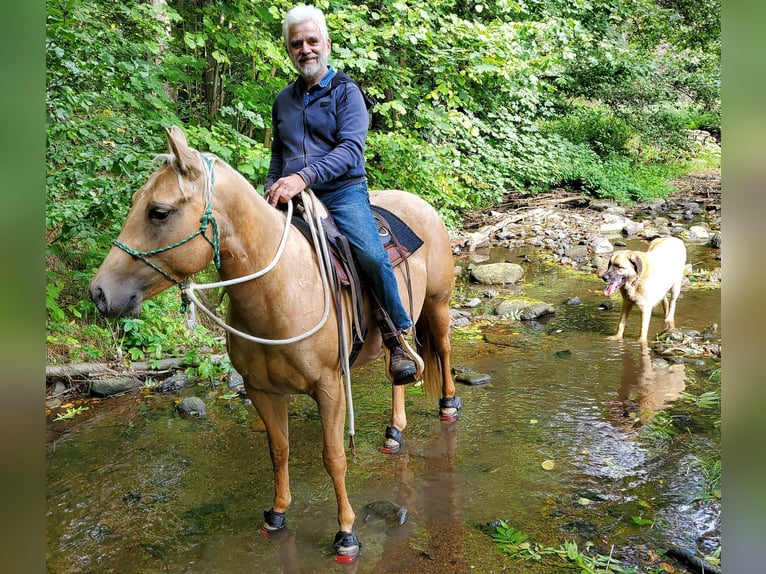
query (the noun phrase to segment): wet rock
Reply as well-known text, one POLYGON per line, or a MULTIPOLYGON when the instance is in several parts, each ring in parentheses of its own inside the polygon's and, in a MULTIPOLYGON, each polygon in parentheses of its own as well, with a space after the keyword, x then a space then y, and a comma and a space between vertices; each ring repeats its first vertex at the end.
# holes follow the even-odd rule
POLYGON ((114 379, 94 380, 91 383, 91 393, 103 396, 112 396, 118 394, 135 390, 139 387, 139 383, 136 379, 128 377, 119 377, 114 379))
POLYGON ((524 272, 523 268, 518 264, 506 262, 486 264, 476 266, 471 272, 472 278, 480 284, 510 284, 518 282, 523 278, 524 272))
POLYGON ((555 351, 554 356, 557 358, 567 358, 571 356, 572 354, 571 350, 566 349, 564 350, 555 351))
POLYGON ((472 308, 476 307, 481 304, 481 299, 477 297, 469 300, 463 303, 463 306, 467 308, 472 308))
POLYGON ((387 526, 392 527, 400 526, 406 522, 409 512, 406 508, 399 505, 391 501, 385 500, 376 500, 365 505, 363 508, 364 521, 366 522, 371 518, 381 518, 385 520, 387 526))
POLYGON ((577 262, 581 262, 589 256, 589 248, 585 245, 577 245, 565 251, 566 257, 577 262))
POLYGON ((204 401, 197 397, 184 397, 178 404, 176 408, 177 411, 182 418, 202 418, 206 416, 206 407, 204 401))
POLYGON ((713 248, 721 248, 721 234, 720 232, 716 232, 711 236, 710 241, 710 246, 713 248))
POLYGON ((506 299, 499 303, 495 309, 495 314, 504 317, 510 317, 517 320, 528 321, 536 319, 544 315, 555 313, 555 308, 549 304, 539 300, 528 298, 518 297, 520 298, 506 299))
POLYGON ((450 312, 451 319, 450 324, 451 327, 456 328, 465 327, 470 325, 470 319, 471 315, 467 312, 455 309, 451 309, 450 312))
POLYGON ((468 368, 457 368, 453 370, 455 381, 472 386, 482 386, 487 384, 492 380, 489 374, 476 372, 468 368))
POLYGON ((566 301, 566 305, 573 306, 580 305, 582 302, 580 298, 578 297, 572 297, 566 301))
POLYGON ((613 307, 613 302, 610 300, 605 300, 599 305, 599 309, 604 310, 611 310, 613 307))
POLYGON ((233 367, 229 372, 227 377, 228 387, 231 389, 236 389, 240 387, 244 386, 244 381, 242 375, 238 373, 233 367))
POLYGON ((184 374, 177 374, 169 377, 165 379, 158 385, 157 390, 160 392, 171 392, 180 390, 184 388, 189 381, 188 377, 184 374))

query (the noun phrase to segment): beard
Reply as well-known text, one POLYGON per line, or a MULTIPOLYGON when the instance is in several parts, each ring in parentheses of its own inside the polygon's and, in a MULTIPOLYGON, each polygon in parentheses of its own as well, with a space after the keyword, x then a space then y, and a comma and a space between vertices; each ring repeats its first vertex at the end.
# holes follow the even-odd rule
POLYGON ((303 78, 308 82, 318 80, 323 76, 327 69, 328 63, 328 59, 327 54, 322 53, 320 54, 314 54, 312 58, 302 61, 297 57, 290 56, 291 61, 295 67, 300 73, 303 78))

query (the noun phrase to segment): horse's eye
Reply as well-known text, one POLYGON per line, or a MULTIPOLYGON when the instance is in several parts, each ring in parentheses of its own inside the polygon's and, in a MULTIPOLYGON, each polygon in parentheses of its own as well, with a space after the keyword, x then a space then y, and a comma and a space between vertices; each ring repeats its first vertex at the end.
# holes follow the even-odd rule
POLYGON ((158 221, 162 221, 166 219, 170 214, 171 210, 164 208, 157 207, 153 207, 149 209, 148 214, 150 219, 158 221))

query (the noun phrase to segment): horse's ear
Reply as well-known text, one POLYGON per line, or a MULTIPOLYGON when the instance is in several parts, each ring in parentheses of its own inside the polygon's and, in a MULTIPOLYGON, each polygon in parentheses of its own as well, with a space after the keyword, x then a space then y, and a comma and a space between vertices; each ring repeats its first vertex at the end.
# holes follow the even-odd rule
POLYGON ((166 129, 171 154, 176 158, 174 164, 177 170, 184 176, 189 175, 196 177, 202 174, 199 156, 188 145, 184 132, 176 126, 166 129))

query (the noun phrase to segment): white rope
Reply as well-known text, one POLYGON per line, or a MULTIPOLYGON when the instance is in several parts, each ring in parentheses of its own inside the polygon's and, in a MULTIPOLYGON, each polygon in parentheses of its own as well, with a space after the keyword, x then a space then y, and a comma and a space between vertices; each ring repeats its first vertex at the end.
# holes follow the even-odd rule
POLYGON ((183 291, 186 296, 218 325, 231 334, 238 336, 252 342, 267 345, 281 345, 290 344, 301 341, 313 335, 323 327, 329 317, 330 305, 330 291, 328 275, 328 270, 319 257, 321 251, 324 238, 322 233, 316 234, 315 225, 310 225, 313 243, 318 255, 320 271, 324 293, 324 312, 318 323, 313 327, 305 332, 289 338, 281 339, 270 339, 258 337, 231 327, 210 310, 197 298, 194 291, 199 290, 230 286, 255 279, 264 275, 274 268, 282 256, 291 225, 290 221, 292 214, 292 202, 288 202, 288 210, 285 222, 285 227, 280 245, 272 261, 263 269, 246 276, 218 282, 205 284, 190 283, 183 291))
MULTIPOLYGON (((226 287, 253 280, 263 276, 272 270, 282 257, 290 231, 293 208, 292 201, 287 202, 287 211, 283 233, 277 250, 271 262, 261 270, 245 276, 228 280, 203 284, 191 283, 182 291, 194 305, 199 308, 218 325, 230 333, 255 343, 274 346, 290 344, 304 340, 318 332, 325 324, 329 316, 330 308, 330 272, 331 266, 330 253, 321 224, 321 211, 317 208, 318 200, 312 190, 308 189, 300 193, 304 206, 309 213, 308 222, 322 280, 324 296, 324 309, 322 317, 315 326, 301 334, 285 339, 272 339, 260 338, 231 327, 199 301, 194 291, 226 287)), ((347 404, 350 443, 354 459, 356 455, 354 443, 355 422, 351 382, 348 346, 343 326, 339 324, 339 351, 342 370, 345 374, 345 388, 347 404)), ((202 162, 206 172, 208 168, 206 163, 202 162)), ((208 177, 206 181, 210 182, 212 178, 208 177)), ((339 309, 339 318, 342 313, 339 309)))

